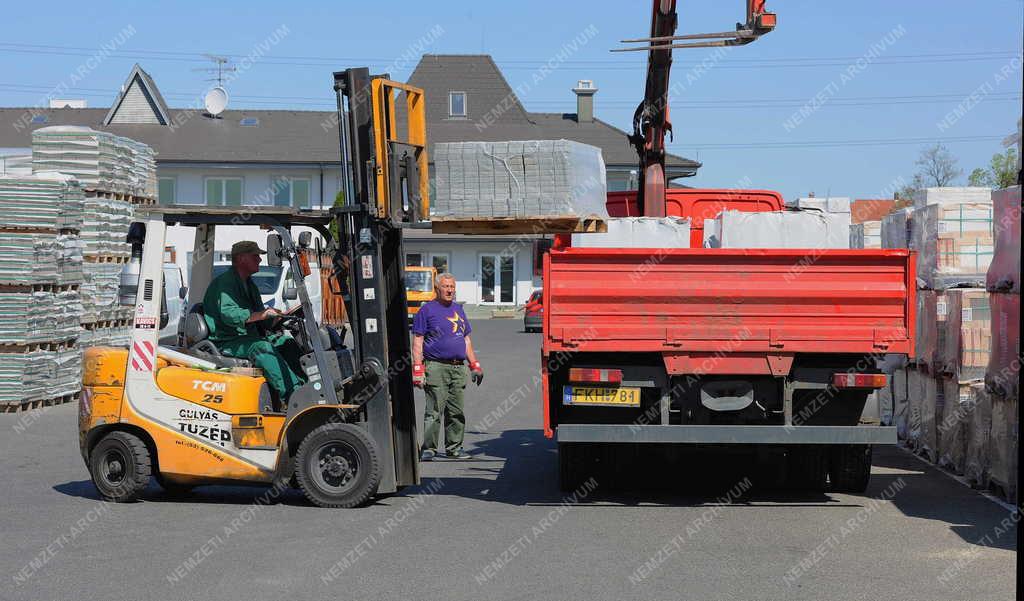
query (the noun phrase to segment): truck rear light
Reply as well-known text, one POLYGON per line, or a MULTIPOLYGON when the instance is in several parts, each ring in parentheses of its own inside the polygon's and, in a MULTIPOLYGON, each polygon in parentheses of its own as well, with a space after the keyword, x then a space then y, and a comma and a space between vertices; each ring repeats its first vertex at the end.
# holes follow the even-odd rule
POLYGON ((832 382, 833 386, 837 388, 881 388, 887 385, 887 375, 883 374, 833 373, 832 382))
POLYGON ((594 383, 612 383, 619 384, 622 380, 622 370, 616 369, 576 368, 569 369, 569 381, 575 382, 594 383))

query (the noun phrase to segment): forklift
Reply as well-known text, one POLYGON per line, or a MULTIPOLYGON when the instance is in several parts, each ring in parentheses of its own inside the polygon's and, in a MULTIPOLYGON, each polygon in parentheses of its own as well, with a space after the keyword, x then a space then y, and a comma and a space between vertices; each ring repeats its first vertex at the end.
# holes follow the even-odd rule
POLYGON ((198 485, 245 484, 299 488, 311 503, 323 507, 356 507, 420 482, 403 259, 403 228, 422 224, 429 211, 425 117, 423 91, 358 68, 333 73, 338 110, 344 205, 322 210, 263 207, 146 206, 143 219, 132 224, 128 238, 133 254, 122 275, 122 303, 135 308, 127 348, 94 347, 84 350, 79 426, 80 450, 101 498, 114 502, 136 501, 153 476, 168 493, 185 494, 198 485), (294 281, 284 294, 301 302, 296 310, 277 319, 272 329, 289 332, 301 348, 304 383, 286 399, 274 399, 264 378, 248 359, 225 356, 209 338, 201 301, 212 278, 215 232, 218 225, 252 225, 267 229, 267 262, 276 266, 288 262, 294 281), (167 227, 176 224, 196 227, 188 290, 189 310, 175 347, 160 346, 157 335, 168 319, 162 267, 167 227), (351 335, 316 322, 305 282, 310 273, 307 256, 312 250, 331 263, 330 288, 344 297, 351 335), (314 243, 310 229, 323 238, 314 243))

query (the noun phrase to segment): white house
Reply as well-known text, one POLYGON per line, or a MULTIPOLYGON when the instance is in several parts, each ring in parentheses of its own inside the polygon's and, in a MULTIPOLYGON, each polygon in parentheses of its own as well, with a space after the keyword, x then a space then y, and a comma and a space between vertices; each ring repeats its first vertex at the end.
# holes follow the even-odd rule
MULTIPOLYGON (((228 109, 216 116, 197 109, 169 108, 152 78, 139 66, 135 65, 109 108, 71 108, 78 105, 70 101, 50 108, 0 108, 0 148, 29 154, 32 130, 52 125, 81 125, 122 135, 147 144, 156 150, 161 204, 220 206, 261 205, 325 208, 332 205, 340 188, 340 153, 335 111, 316 111, 228 109)), ((636 154, 625 132, 594 117, 594 99, 598 90, 591 81, 583 80, 573 89, 577 102, 577 113, 528 113, 489 55, 424 55, 408 82, 425 90, 429 152, 437 142, 570 139, 601 148, 606 167, 608 191, 632 189, 636 186, 636 154)), ((470 304, 499 305, 523 304, 533 289, 541 286, 538 266, 544 243, 535 237, 436 235, 424 230, 408 230, 405 246, 407 265, 432 265, 457 276, 459 299, 470 304)), ((185 270, 194 235, 191 228, 175 227, 169 232, 168 253, 185 270)), ((267 234, 253 226, 218 227, 217 250, 227 251, 234 242, 244 239, 260 240, 267 234)), ((669 180, 695 175, 700 163, 670 154, 666 158, 666 175, 669 180)), ((329 99, 332 91, 325 85, 324 96, 329 99)))

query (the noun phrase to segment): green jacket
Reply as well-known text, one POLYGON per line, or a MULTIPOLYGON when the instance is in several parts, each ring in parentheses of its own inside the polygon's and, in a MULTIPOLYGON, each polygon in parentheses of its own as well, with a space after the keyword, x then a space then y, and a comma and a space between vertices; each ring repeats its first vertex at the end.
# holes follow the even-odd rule
POLYGON ((265 309, 258 289, 251 278, 241 279, 234 268, 230 268, 211 282, 204 296, 203 305, 206 322, 210 331, 209 338, 214 342, 221 342, 244 336, 252 336, 263 337, 262 322, 246 323, 252 312, 257 312, 265 309))

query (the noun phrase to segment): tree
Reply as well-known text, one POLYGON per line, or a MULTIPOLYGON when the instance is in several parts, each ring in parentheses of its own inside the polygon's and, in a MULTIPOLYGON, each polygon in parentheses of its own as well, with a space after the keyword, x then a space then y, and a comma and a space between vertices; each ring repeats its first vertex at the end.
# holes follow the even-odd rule
POLYGON ((972 171, 968 179, 969 185, 1000 189, 1015 185, 1017 178, 1017 150, 1011 147, 1003 154, 998 153, 992 156, 988 170, 979 167, 972 171))
POLYGON ((915 163, 919 168, 919 173, 923 179, 924 187, 944 187, 949 185, 962 174, 962 170, 957 166, 957 159, 951 154, 947 148, 940 143, 936 143, 934 147, 924 149, 915 163))

